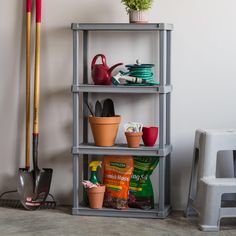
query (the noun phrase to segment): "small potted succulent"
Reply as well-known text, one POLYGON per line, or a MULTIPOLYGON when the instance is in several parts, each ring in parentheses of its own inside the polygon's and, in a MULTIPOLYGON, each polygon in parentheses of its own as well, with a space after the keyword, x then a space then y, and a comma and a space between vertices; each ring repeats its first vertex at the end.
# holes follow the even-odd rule
POLYGON ((128 123, 124 125, 125 130, 125 134, 127 141, 128 147, 131 148, 138 148, 140 145, 141 138, 143 134, 142 130, 143 124, 135 122, 128 122, 128 123))
POLYGON ((147 23, 148 21, 148 10, 152 7, 153 1, 154 0, 121 0, 121 4, 122 3, 125 5, 127 13, 129 14, 129 19, 130 23, 147 23))

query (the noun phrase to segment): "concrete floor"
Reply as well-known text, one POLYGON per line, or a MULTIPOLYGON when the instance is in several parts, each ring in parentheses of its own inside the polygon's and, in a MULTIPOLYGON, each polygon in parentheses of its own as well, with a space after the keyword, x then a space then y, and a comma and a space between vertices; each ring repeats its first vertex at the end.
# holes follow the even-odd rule
POLYGON ((72 216, 70 213, 70 208, 66 207, 59 207, 55 210, 50 210, 28 211, 18 209, 0 208, 0 235, 17 235, 21 236, 38 235, 78 235, 93 236, 91 235, 102 236, 109 235, 114 236, 118 236, 122 235, 127 236, 135 235, 136 236, 140 235, 144 236, 148 235, 163 236, 205 236, 203 235, 211 236, 215 235, 226 236, 236 236, 236 219, 224 221, 220 232, 212 233, 206 233, 202 232, 197 229, 197 222, 196 218, 186 219, 181 212, 174 212, 166 220, 152 219, 143 219, 104 217, 72 216))

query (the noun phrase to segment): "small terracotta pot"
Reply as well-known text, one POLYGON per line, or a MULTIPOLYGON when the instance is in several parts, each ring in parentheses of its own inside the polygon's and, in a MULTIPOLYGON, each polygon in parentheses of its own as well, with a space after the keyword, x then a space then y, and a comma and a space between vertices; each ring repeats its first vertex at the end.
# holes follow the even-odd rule
POLYGON ((89 205, 91 209, 92 208, 95 209, 102 208, 103 204, 104 195, 105 191, 105 185, 104 185, 102 186, 101 186, 90 188, 88 190, 89 205))
POLYGON ((101 146, 106 147, 113 146, 115 143, 115 141, 117 134, 120 122, 121 122, 121 117, 118 115, 111 117, 97 117, 89 115, 89 121, 91 128, 94 140, 96 146, 101 146))
POLYGON ((143 134, 142 132, 125 132, 126 137, 128 145, 128 147, 133 148, 138 148, 140 145, 141 138, 143 134))

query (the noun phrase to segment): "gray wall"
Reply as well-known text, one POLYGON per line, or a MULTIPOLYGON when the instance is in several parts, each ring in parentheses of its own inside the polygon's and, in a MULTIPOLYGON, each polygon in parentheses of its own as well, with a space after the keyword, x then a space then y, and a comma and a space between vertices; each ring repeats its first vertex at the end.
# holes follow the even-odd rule
MULTIPOLYGON (((235 10, 236 2, 232 0, 225 1, 219 0, 159 0, 154 3, 150 16, 150 22, 167 22, 174 23, 173 42, 172 79, 174 88, 172 99, 172 138, 174 149, 172 157, 172 202, 174 209, 183 209, 186 203, 191 164, 194 130, 199 127, 218 128, 224 128, 235 127, 236 114, 235 108, 236 69, 235 65, 236 47, 236 31, 233 24, 236 20, 235 10)), ((40 167, 52 167, 54 171, 52 186, 52 192, 61 203, 71 203, 72 183, 72 170, 70 150, 71 144, 72 107, 70 89, 72 77, 72 40, 70 28, 70 22, 128 22, 128 17, 123 6, 116 0, 105 1, 52 0, 43 2, 42 45, 41 95, 40 126, 40 167)), ((0 179, 0 191, 11 189, 15 189, 17 168, 24 165, 24 122, 25 114, 24 110, 25 102, 24 96, 25 82, 25 35, 23 1, 1 1, 0 12, 0 33, 1 37, 0 52, 0 112, 1 116, 0 131, 0 148, 1 152, 0 179)), ((143 62, 154 62, 155 36, 138 33, 134 36, 124 33, 110 33, 105 35, 98 33, 90 41, 89 60, 98 52, 106 54, 109 66, 118 62, 133 63, 136 58, 141 58, 143 62)), ((117 112, 123 116, 123 122, 130 120, 140 121, 147 125, 152 125, 155 121, 153 117, 156 113, 153 108, 157 104, 153 96, 137 96, 117 97, 111 96, 115 101, 117 112)), ((124 141, 123 127, 121 127, 118 137, 118 141, 124 141)), ((97 99, 96 95, 89 98, 97 99)))

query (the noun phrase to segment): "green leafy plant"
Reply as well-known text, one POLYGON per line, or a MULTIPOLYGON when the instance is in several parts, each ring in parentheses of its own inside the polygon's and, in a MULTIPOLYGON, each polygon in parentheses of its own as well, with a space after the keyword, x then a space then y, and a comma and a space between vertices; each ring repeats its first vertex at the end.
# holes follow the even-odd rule
POLYGON ((143 10, 147 10, 151 8, 152 6, 153 0, 121 0, 121 4, 122 3, 126 6, 126 10, 128 13, 132 10, 138 11, 143 10))

